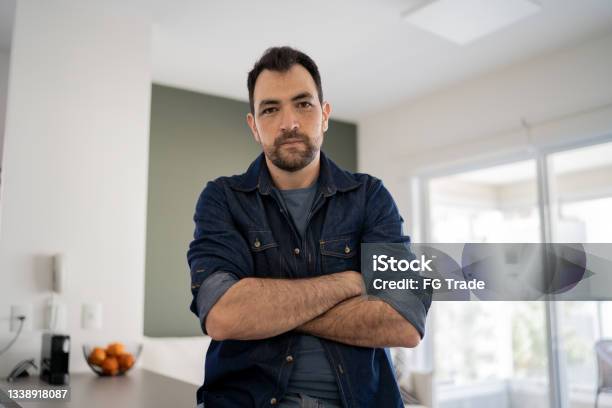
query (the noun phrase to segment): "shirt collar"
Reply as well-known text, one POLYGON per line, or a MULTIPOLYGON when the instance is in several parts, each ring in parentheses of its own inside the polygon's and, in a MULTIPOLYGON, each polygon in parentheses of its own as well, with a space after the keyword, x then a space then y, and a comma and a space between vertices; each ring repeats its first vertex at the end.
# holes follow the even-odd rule
MULTIPOLYGON (((350 173, 340 168, 321 151, 320 154, 320 171, 318 179, 318 184, 321 191, 326 197, 333 195, 338 191, 345 192, 358 187, 361 183, 355 180, 350 173)), ((231 188, 240 191, 247 192, 252 191, 257 188, 261 194, 268 195, 274 186, 266 163, 264 153, 261 153, 251 164, 239 182, 231 188)))

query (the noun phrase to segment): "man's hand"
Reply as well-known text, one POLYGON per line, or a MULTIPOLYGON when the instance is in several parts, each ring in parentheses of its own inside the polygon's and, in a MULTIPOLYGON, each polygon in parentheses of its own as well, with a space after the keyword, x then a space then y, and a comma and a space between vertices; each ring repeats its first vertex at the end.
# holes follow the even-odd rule
POLYGON ((361 295, 365 292, 364 284, 360 273, 352 271, 347 271, 313 278, 295 279, 244 278, 232 286, 217 302, 209 312, 205 322, 207 332, 214 340, 248 340, 269 338, 294 329, 322 314, 340 302, 353 297, 361 295))
POLYGON ((342 276, 342 278, 346 280, 347 285, 349 285, 353 290, 358 293, 354 296, 362 295, 366 295, 366 289, 364 281, 361 273, 354 271, 346 271, 333 274, 336 275, 342 276))

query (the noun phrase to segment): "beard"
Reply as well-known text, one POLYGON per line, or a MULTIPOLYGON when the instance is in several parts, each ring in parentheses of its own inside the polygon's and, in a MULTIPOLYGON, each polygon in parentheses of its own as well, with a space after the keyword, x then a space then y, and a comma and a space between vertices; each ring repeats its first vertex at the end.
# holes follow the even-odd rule
POLYGON ((313 161, 320 149, 304 134, 294 130, 289 132, 286 132, 276 139, 273 145, 267 148, 264 148, 264 152, 267 157, 276 167, 289 172, 295 172, 301 170, 313 161), (287 145, 287 142, 300 142, 292 145, 287 145))

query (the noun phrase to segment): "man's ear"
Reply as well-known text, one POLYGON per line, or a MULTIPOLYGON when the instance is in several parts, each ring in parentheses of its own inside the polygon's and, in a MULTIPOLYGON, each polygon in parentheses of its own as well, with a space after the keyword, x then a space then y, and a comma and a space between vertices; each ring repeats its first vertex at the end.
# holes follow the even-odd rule
POLYGON ((329 123, 329 119, 331 112, 331 105, 326 101, 324 101, 322 105, 322 117, 323 115, 322 126, 323 132, 326 132, 328 128, 329 123))
POLYGON ((255 140, 258 144, 262 144, 261 143, 253 114, 252 113, 248 113, 246 117, 247 121, 247 123, 252 133, 255 140))

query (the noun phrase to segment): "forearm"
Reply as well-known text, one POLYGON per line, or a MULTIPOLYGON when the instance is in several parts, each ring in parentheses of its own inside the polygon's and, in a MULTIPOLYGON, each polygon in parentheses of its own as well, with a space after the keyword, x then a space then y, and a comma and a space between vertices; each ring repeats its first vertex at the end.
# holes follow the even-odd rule
POLYGON ((295 279, 245 278, 233 285, 211 309, 206 319, 206 329, 210 336, 218 340, 230 339, 239 340, 248 340, 268 338, 288 331, 322 314, 343 300, 360 294, 362 289, 348 271, 314 278, 295 279))
POLYGON ((376 299, 369 299, 363 295, 343 301, 319 316, 298 327, 298 330, 312 335, 351 345, 366 347, 415 347, 420 342, 420 336, 416 329, 394 309, 384 301, 376 299))

